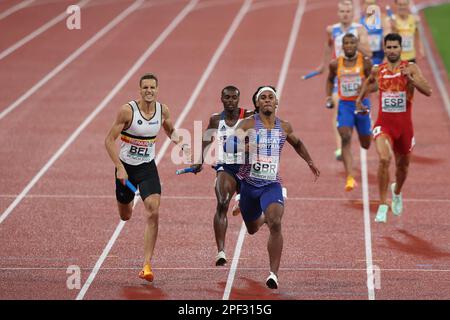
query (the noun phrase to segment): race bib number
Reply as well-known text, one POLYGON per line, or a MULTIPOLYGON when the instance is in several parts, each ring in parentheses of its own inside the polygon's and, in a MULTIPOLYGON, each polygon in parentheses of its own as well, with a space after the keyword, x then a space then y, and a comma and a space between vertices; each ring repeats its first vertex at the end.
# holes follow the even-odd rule
POLYGON ((342 96, 345 97, 351 97, 356 96, 358 95, 358 91, 362 83, 362 80, 360 76, 352 75, 343 75, 345 76, 341 76, 340 85, 340 91, 342 96))
POLYGON ((411 35, 402 35, 402 50, 407 52, 415 50, 414 49, 414 37, 411 35))
POLYGON ((382 50, 381 43, 382 45, 382 35, 376 34, 369 34, 368 38, 371 51, 374 52, 382 50))
POLYGON ((402 91, 403 92, 383 92, 382 95, 382 111, 384 112, 393 113, 397 113, 406 112, 407 101, 406 96, 406 92, 402 91))
POLYGON ((277 179, 279 159, 277 156, 264 156, 260 155, 255 159, 253 160, 251 165, 250 176, 254 178, 265 180, 269 180, 273 181, 277 179))
POLYGON ((381 134, 381 126, 377 126, 373 128, 372 133, 374 137, 379 136, 377 135, 381 134))

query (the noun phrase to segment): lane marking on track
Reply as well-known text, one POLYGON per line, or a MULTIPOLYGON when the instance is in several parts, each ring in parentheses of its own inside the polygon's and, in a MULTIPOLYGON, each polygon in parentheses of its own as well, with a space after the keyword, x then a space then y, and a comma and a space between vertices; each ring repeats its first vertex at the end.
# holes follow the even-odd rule
POLYGON ((134 64, 129 70, 94 110, 89 115, 73 133, 32 179, 23 190, 10 205, 0 216, 0 224, 2 223, 33 187, 58 159, 92 121, 109 103, 113 98, 123 87, 129 80, 146 61, 151 54, 157 49, 183 19, 198 0, 192 0, 178 15, 134 64))
MULTIPOLYGON (((15 51, 47 30, 63 20, 67 17, 66 10, 60 14, 54 18, 43 25, 39 28, 17 42, 13 45, 1 52, 0 53, 0 61, 15 51)), ((81 8, 86 5, 90 0, 83 0, 75 4, 81 8)))
MULTIPOLYGON (((367 268, 280 268, 280 271, 322 271, 326 272, 331 271, 354 272, 365 271, 367 268)), ((184 271, 215 271, 222 272, 224 268, 210 267, 171 267, 164 267, 154 268, 152 267, 153 270, 184 271)), ((60 267, 0 267, 0 271, 12 271, 35 270, 39 270, 43 271, 50 270, 67 270, 67 267, 62 266, 60 267)), ((433 272, 450 273, 450 269, 425 269, 392 268, 388 269, 380 269, 381 271, 396 272, 433 272)), ((141 270, 141 267, 104 267, 102 270, 114 271, 115 270, 119 271, 126 270, 141 270)), ((243 267, 239 270, 252 271, 256 271, 267 270, 267 268, 259 267, 243 267)), ((80 270, 91 270, 91 267, 80 267, 80 270)))
POLYGON ((372 256, 373 256, 372 249, 371 233, 370 216, 370 209, 369 192, 368 181, 367 158, 367 150, 360 148, 361 175, 362 183, 363 204, 364 220, 364 234, 365 242, 366 264, 367 283, 368 295, 368 300, 375 300, 374 281, 374 272, 372 256))
POLYGON ((231 292, 234 279, 236 273, 241 251, 245 237, 246 233, 246 228, 245 223, 242 223, 235 249, 232 262, 229 273, 227 279, 226 285, 222 299, 223 300, 229 300, 230 294, 231 292))
MULTIPOLYGON (((50 199, 110 199, 114 199, 117 198, 113 195, 91 195, 63 194, 59 195, 51 194, 29 194, 23 197, 29 199, 49 198, 50 199)), ((331 201, 342 202, 363 203, 363 199, 336 198, 324 197, 290 197, 287 199, 294 201, 331 201)), ((161 199, 193 200, 216 200, 216 197, 212 196, 188 196, 178 195, 170 196, 162 195, 161 199)), ((421 199, 409 198, 411 199, 404 199, 403 202, 422 202, 426 203, 430 202, 434 203, 439 202, 446 203, 450 203, 450 199, 433 199, 429 198, 421 199)), ((19 195, 15 194, 0 194, 0 198, 15 198, 19 195)), ((371 201, 371 204, 378 204, 378 201, 371 201)))
POLYGON ((137 0, 125 10, 116 17, 81 46, 77 49, 69 56, 62 62, 51 71, 37 83, 29 89, 10 105, 0 112, 0 120, 2 119, 21 104, 26 101, 28 101, 29 97, 39 90, 43 86, 54 77, 59 73, 68 65, 76 59, 85 51, 94 44, 98 42, 99 40, 116 26, 139 7, 145 0, 137 0))
POLYGON ((25 0, 8 9, 1 13, 0 14, 0 20, 1 20, 14 13, 24 8, 36 0, 25 0))
MULTIPOLYGON (((281 100, 281 95, 283 88, 287 75, 288 70, 292 55, 298 35, 302 18, 305 8, 307 0, 298 0, 298 4, 293 23, 287 47, 285 53, 278 81, 277 86, 278 99, 281 100)), ((233 256, 234 256, 233 262, 228 276, 227 281, 222 300, 227 300, 229 299, 234 280, 235 274, 237 269, 239 257, 240 255, 245 237, 246 231, 245 223, 243 221, 241 227, 233 256)))
MULTIPOLYGON (((220 58, 228 45, 231 39, 247 12, 251 5, 252 0, 246 0, 237 14, 224 37, 211 59, 196 87, 182 112, 179 116, 174 126, 178 129, 193 106, 197 98, 198 97, 220 58)), ((96 266, 92 271, 89 277, 89 284, 87 281, 76 298, 76 300, 82 300, 90 285, 94 279, 107 255, 118 237, 123 226, 120 225, 124 222, 122 220, 117 227, 112 238, 109 240, 107 248, 105 248, 99 260, 97 261, 96 266)), ((162 147, 158 153, 155 160, 156 164, 162 159, 171 142, 167 137, 162 147)), ((193 9, 198 0, 191 2, 189 11, 193 9)))

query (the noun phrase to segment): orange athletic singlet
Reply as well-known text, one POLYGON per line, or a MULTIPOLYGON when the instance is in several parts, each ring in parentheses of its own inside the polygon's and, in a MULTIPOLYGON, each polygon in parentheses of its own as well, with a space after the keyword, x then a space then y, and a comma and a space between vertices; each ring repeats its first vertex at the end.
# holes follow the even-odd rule
POLYGON ((355 101, 358 96, 359 90, 364 79, 364 67, 363 56, 361 53, 357 53, 357 59, 355 65, 352 67, 346 67, 344 64, 344 57, 342 56, 338 57, 338 66, 337 71, 339 100, 355 101))
POLYGON ((400 65, 391 72, 388 68, 388 63, 381 64, 378 71, 379 101, 379 109, 378 118, 373 129, 373 134, 375 139, 382 134, 388 135, 391 140, 395 152, 404 155, 410 153, 414 145, 414 135, 411 114, 412 107, 413 91, 408 86, 408 78, 400 72, 400 66, 407 66, 409 61, 401 61, 400 65))

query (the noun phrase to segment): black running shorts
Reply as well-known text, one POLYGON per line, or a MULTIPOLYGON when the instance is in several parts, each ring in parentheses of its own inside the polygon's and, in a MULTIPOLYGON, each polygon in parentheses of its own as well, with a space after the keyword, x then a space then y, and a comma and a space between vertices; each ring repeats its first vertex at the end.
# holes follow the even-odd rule
MULTIPOLYGON (((138 165, 130 165, 122 161, 122 162, 128 175, 128 180, 135 186, 139 188, 139 192, 142 199, 143 200, 152 194, 161 194, 161 188, 160 181, 156 165, 154 159, 151 162, 138 165)), ((117 168, 115 172, 116 178, 116 198, 118 202, 125 204, 130 203, 134 198, 134 193, 117 178, 117 168)))

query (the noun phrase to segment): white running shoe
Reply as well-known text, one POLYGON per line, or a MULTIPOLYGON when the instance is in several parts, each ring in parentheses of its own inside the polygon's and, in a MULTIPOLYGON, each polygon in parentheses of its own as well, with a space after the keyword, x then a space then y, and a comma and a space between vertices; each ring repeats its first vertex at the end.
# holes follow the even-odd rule
POLYGON ((377 213, 375 220, 375 222, 381 222, 386 223, 387 221, 387 215, 389 208, 389 206, 385 204, 380 204, 378 208, 377 213))
POLYGON ((402 201, 402 197, 401 193, 397 195, 394 191, 395 191, 396 183, 392 183, 391 186, 392 197, 392 201, 391 208, 394 215, 399 216, 402 212, 403 206, 402 201))
POLYGON ((216 266, 224 266, 227 262, 226 256, 224 251, 221 251, 217 254, 216 259, 216 266))
POLYGON ((276 275, 272 272, 270 272, 270 274, 266 281, 266 284, 268 288, 273 289, 278 289, 278 279, 276 275))

